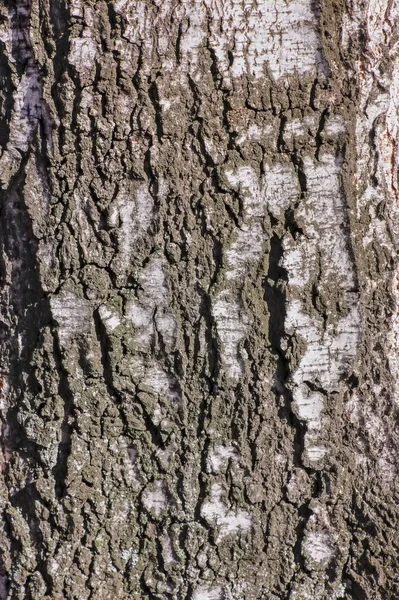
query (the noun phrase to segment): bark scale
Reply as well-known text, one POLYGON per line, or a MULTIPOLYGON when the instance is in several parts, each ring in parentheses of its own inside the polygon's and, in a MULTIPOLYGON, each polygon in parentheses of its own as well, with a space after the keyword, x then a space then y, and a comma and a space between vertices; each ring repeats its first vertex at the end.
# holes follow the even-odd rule
POLYGON ((20 599, 157 599, 217 600, 398 599, 397 403, 398 292, 396 288, 398 91, 398 3, 385 1, 149 0, 17 0, 2 5, 0 26, 1 338, 1 597, 20 599))

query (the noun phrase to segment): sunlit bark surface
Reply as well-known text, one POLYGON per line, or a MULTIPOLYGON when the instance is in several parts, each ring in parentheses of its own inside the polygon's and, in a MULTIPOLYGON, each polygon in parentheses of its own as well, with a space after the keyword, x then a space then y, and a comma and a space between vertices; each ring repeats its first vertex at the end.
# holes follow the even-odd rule
POLYGON ((44 0, 4 0, 0 7, 0 419, 0 597, 21 600, 316 600, 351 599, 394 600, 399 598, 398 471, 399 336, 398 213, 399 0, 44 0))

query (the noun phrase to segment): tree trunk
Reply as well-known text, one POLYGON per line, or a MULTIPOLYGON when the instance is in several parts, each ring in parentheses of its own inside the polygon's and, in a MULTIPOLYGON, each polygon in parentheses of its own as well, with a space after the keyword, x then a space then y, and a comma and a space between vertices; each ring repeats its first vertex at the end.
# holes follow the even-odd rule
POLYGON ((397 265, 398 206, 399 0, 68 0, 3 0, 0 17, 1 347, 0 599, 310 600, 399 598, 398 477, 399 333, 397 265))

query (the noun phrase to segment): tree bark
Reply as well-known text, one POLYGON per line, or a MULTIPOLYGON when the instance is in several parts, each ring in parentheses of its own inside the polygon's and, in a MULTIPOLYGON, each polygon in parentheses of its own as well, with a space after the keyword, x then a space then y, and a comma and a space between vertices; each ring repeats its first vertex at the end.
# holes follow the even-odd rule
POLYGON ((293 600, 372 599, 399 599, 398 482, 399 325, 397 264, 398 204, 399 6, 398 0, 96 0, 3 0, 0 16, 0 139, 1 347, 0 598, 25 599, 293 600))

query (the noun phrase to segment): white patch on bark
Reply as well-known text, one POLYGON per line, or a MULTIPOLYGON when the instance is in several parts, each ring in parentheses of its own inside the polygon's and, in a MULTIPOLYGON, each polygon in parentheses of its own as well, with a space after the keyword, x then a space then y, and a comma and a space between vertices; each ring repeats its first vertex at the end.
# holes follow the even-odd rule
POLYGON ((57 324, 60 343, 64 344, 76 336, 89 332, 91 327, 93 310, 91 304, 86 300, 81 298, 70 292, 65 292, 50 298, 51 311, 54 320, 57 324))
MULTIPOLYGON (((83 7, 83 1, 81 0, 71 0, 70 9, 71 15, 75 17, 82 17, 84 16, 83 7)), ((87 9, 87 4, 86 7, 87 9)))
POLYGON ((258 178, 256 173, 252 167, 244 166, 239 168, 236 172, 230 171, 225 171, 225 176, 229 184, 238 190, 243 197, 245 214, 244 219, 257 216, 260 217, 264 215, 264 210, 263 201, 260 194, 258 178))
MULTIPOLYGON (((384 244, 390 249, 392 234, 397 238, 399 234, 399 186, 398 182, 399 154, 399 47, 395 37, 399 26, 399 3, 385 0, 369 0, 366 23, 367 31, 367 44, 366 53, 368 57, 359 68, 360 91, 356 130, 358 146, 357 169, 355 181, 359 188, 370 179, 369 174, 375 172, 375 177, 384 184, 379 186, 378 191, 374 190, 371 182, 359 199, 358 214, 366 212, 371 203, 375 206, 389 198, 389 232, 376 216, 371 220, 367 242, 371 243, 375 237, 379 244, 384 244), (368 149, 370 131, 374 129, 377 163, 370 164, 368 149), (390 70, 379 69, 380 63, 384 64, 387 47, 390 55, 390 70), (376 83, 380 83, 387 93, 375 92, 376 83)), ((399 266, 392 281, 392 290, 396 303, 391 330, 388 337, 387 352, 390 367, 395 383, 394 401, 399 404, 399 266)))
POLYGON ((293 376, 294 383, 298 386, 302 386, 306 382, 320 384, 327 391, 338 390, 339 380, 343 368, 347 367, 356 354, 359 331, 359 324, 360 320, 357 303, 357 298, 354 298, 354 305, 350 308, 349 315, 340 319, 335 325, 328 325, 322 334, 321 329, 321 320, 307 314, 301 311, 301 303, 297 300, 291 302, 288 309, 286 323, 287 331, 294 331, 303 337, 307 343, 307 348, 301 359, 298 367, 293 376))
MULTIPOLYGON (((247 271, 250 262, 256 260, 261 252, 264 236, 261 225, 250 217, 262 216, 263 212, 255 172, 250 167, 243 167, 235 173, 227 171, 225 175, 230 184, 237 187, 242 194, 244 202, 244 221, 248 221, 238 233, 236 239, 231 245, 226 256, 228 265, 226 279, 232 281, 243 277, 247 271)), ((227 368, 227 375, 237 382, 243 374, 243 354, 239 347, 244 340, 250 320, 244 311, 239 297, 236 292, 227 289, 222 291, 214 301, 212 310, 222 348, 222 358, 227 368)))
MULTIPOLYGON (((256 173, 251 167, 244 166, 235 171, 226 171, 225 176, 228 182, 241 195, 243 202, 243 224, 238 231, 226 254, 227 267, 226 272, 226 280, 232 283, 236 282, 242 285, 250 267, 261 257, 264 244, 268 239, 263 227, 263 221, 266 209, 278 212, 289 206, 290 202, 297 197, 298 187, 293 166, 277 164, 269 167, 261 183, 256 173)), ((227 368, 227 375, 237 382, 243 374, 243 361, 246 357, 245 350, 240 348, 252 319, 243 309, 239 295, 234 291, 228 288, 218 294, 213 304, 213 313, 222 348, 222 358, 227 368)))
POLYGON ((218 587, 201 586, 194 591, 193 595, 192 600, 220 600, 223 598, 222 593, 222 588, 218 587))
POLYGON ((126 305, 126 317, 133 325, 137 332, 135 336, 138 345, 144 349, 148 349, 155 333, 162 336, 162 340, 168 350, 172 349, 176 339, 176 323, 174 317, 170 314, 169 304, 168 289, 163 267, 163 262, 161 257, 154 257, 139 274, 138 279, 141 290, 137 293, 137 297, 130 298, 126 305))
MULTIPOLYGON (((231 79, 247 75, 252 79, 261 79, 267 70, 276 79, 295 74, 305 75, 328 74, 328 69, 322 57, 320 44, 316 32, 316 20, 312 10, 310 0, 291 0, 288 4, 283 0, 276 0, 272 3, 266 0, 188 0, 182 5, 173 6, 174 16, 183 24, 180 45, 180 83, 187 86, 187 71, 195 80, 200 79, 199 56, 206 40, 214 52, 226 86, 231 84, 231 79), (229 52, 234 47, 234 58, 231 65, 229 52)), ((172 9, 171 0, 165 0, 155 8, 144 1, 119 0, 114 6, 116 12, 122 15, 125 21, 124 36, 132 44, 142 43, 147 56, 156 50, 159 56, 164 57, 163 68, 171 70, 177 65, 167 57, 167 51, 173 42, 165 23, 172 9), (155 41, 153 35, 155 24, 161 32, 155 41)))
MULTIPOLYGON (((342 226, 348 226, 347 208, 339 179, 341 171, 341 159, 327 153, 317 160, 307 157, 303 160, 308 189, 308 194, 306 199, 301 205, 298 215, 303 217, 306 224, 306 236, 313 244, 313 248, 317 246, 321 254, 324 268, 327 274, 338 276, 344 289, 354 288, 356 279, 354 265, 348 247, 349 238, 347 234, 342 231, 342 226)), ((314 256, 314 250, 309 253, 314 256)))
POLYGON ((84 37, 72 39, 70 51, 68 55, 69 61, 80 73, 92 69, 95 64, 97 53, 97 47, 95 41, 90 36, 90 30, 86 28, 84 37))
POLYGON ((222 489, 220 484, 216 483, 212 485, 209 499, 204 501, 201 508, 201 515, 209 524, 216 525, 219 529, 219 533, 217 541, 230 534, 236 534, 242 531, 247 531, 251 526, 251 516, 248 512, 238 508, 235 510, 231 510, 221 501, 222 489))
POLYGON ((173 547, 171 538, 167 535, 165 535, 162 539, 162 556, 163 560, 166 565, 171 565, 175 563, 176 563, 176 555, 175 555, 173 547))
POLYGON ((239 299, 235 297, 233 293, 229 291, 223 291, 218 296, 213 305, 212 312, 216 323, 218 335, 222 346, 222 358, 227 368, 228 377, 238 382, 243 373, 243 354, 239 352, 239 346, 244 340, 250 320, 243 310, 239 299))
POLYGON ((238 454, 235 448, 231 446, 226 446, 218 445, 209 451, 209 454, 207 460, 207 467, 208 471, 216 474, 222 471, 225 472, 227 468, 228 464, 230 460, 235 461, 239 460, 238 454))
POLYGON ((311 440, 311 436, 308 435, 306 450, 306 454, 309 462, 317 462, 321 460, 327 453, 327 447, 322 445, 310 445, 309 441, 311 440))
POLYGON ((118 270, 122 269, 122 278, 130 265, 131 256, 135 243, 145 235, 154 217, 154 205, 152 197, 148 189, 148 185, 143 183, 138 188, 133 191, 122 189, 111 208, 109 218, 109 224, 116 229, 116 233, 119 245, 118 250, 118 270))
POLYGON ((185 11, 188 18, 188 26, 185 32, 182 36, 180 47, 183 57, 191 63, 192 67, 196 67, 197 65, 199 50, 205 41, 206 35, 205 25, 206 21, 206 9, 202 0, 188 0, 185 7, 185 11))
MULTIPOLYGON (((357 76, 359 84, 358 107, 356 113, 356 141, 357 145, 356 168, 353 183, 357 189, 357 218, 361 221, 363 216, 370 221, 368 229, 363 241, 365 247, 372 244, 386 248, 388 253, 397 255, 397 245, 391 241, 399 238, 399 200, 398 177, 399 155, 399 46, 397 40, 397 33, 399 26, 399 3, 386 0, 370 0, 365 7, 358 5, 352 18, 347 20, 345 38, 348 45, 352 34, 356 35, 360 25, 367 36, 362 60, 357 65, 357 76), (386 206, 387 216, 382 218, 378 207, 381 203, 386 206), (376 151, 370 154, 370 138, 372 134, 376 151), (390 68, 385 67, 388 55, 390 68), (380 185, 375 186, 376 179, 380 185)), ((377 469, 382 485, 391 485, 395 472, 396 456, 392 449, 389 427, 366 397, 354 396, 347 404, 348 417, 356 426, 365 426, 370 446, 379 458, 377 469)), ((395 302, 390 331, 387 336, 386 354, 394 383, 393 400, 399 406, 399 268, 398 265, 392 283, 392 291, 395 302)), ((367 456, 359 452, 355 458, 363 470, 368 473, 367 456)), ((376 283, 369 280, 368 291, 372 294, 376 283)), ((377 385, 374 389, 374 398, 378 398, 380 391, 377 385)))
MULTIPOLYGON (((334 156, 326 154, 317 161, 305 157, 304 164, 308 193, 296 215, 304 222, 304 235, 297 240, 287 237, 284 241, 283 265, 288 273, 289 295, 285 328, 287 333, 301 336, 306 342, 306 349, 292 378, 294 407, 300 419, 308 424, 308 432, 305 437, 305 453, 309 462, 317 462, 326 454, 327 448, 319 441, 317 432, 322 430, 323 413, 325 396, 334 391, 339 391, 340 377, 356 355, 360 331, 359 294, 356 290, 356 274, 348 243, 348 235, 343 228, 349 224, 343 193, 339 184, 340 162, 334 156), (309 293, 308 286, 313 280, 322 291, 331 279, 337 282, 348 311, 347 316, 326 324, 321 314, 310 314, 305 302, 309 293), (314 388, 323 388, 323 394, 314 388)), ((327 311, 332 312, 333 308, 327 307, 327 311)))
POLYGON ((209 22, 211 33, 210 40, 218 59, 220 69, 227 81, 230 71, 234 77, 247 75, 257 80, 263 77, 267 68, 275 79, 296 73, 303 74, 315 73, 318 67, 320 73, 326 73, 326 67, 321 58, 320 47, 316 33, 316 24, 310 0, 294 0, 287 3, 283 0, 276 0, 272 3, 268 0, 261 0, 255 3, 250 0, 204 0, 212 18, 209 22), (229 63, 228 50, 234 47, 234 59, 231 68, 229 63))
POLYGON ((307 131, 305 123, 303 119, 296 118, 287 122, 284 128, 283 136, 286 143, 291 142, 295 138, 300 138, 305 136, 307 131))
POLYGON ((143 384, 151 388, 159 394, 164 395, 178 402, 180 397, 174 386, 174 378, 164 371, 155 361, 152 365, 151 363, 145 368, 145 375, 142 381, 143 384))
POLYGON ((227 280, 236 279, 245 275, 251 262, 255 262, 259 257, 261 253, 265 238, 264 231, 260 223, 255 223, 250 227, 244 224, 238 232, 236 240, 231 245, 227 253, 227 261, 230 268, 226 272, 227 280))
POLYGON ((314 532, 308 532, 304 541, 304 551, 315 563, 323 563, 332 559, 335 553, 330 534, 322 532, 318 533, 314 532))
POLYGON ((325 135, 330 136, 335 136, 341 133, 344 133, 346 129, 346 124, 345 120, 342 116, 338 115, 334 115, 329 117, 326 121, 324 128, 325 135))
POLYGON ((270 210, 273 214, 277 216, 289 207, 290 203, 297 198, 299 191, 299 187, 297 178, 293 164, 276 163, 265 167, 265 174, 260 183, 257 175, 253 168, 249 167, 241 167, 235 173, 231 171, 226 171, 225 175, 229 184, 237 189, 242 195, 244 199, 244 208, 245 212, 244 219, 250 222, 252 217, 257 217, 262 218, 265 214, 266 209, 270 210))
POLYGON ((27 68, 26 72, 21 78, 16 92, 13 97, 14 98, 13 117, 11 121, 9 144, 15 148, 23 152, 27 151, 33 130, 42 115, 41 82, 40 84, 37 68, 32 66, 27 68))
MULTIPOLYGON (((137 45, 139 44, 146 56, 150 56, 156 50, 159 56, 164 56, 172 41, 168 24, 172 9, 177 19, 182 17, 185 13, 187 9, 173 6, 171 0, 164 0, 157 5, 149 3, 145 0, 118 0, 114 5, 114 10, 124 18, 124 33, 123 38, 128 41, 130 45, 137 45), (159 35, 154 36, 154 30, 159 31, 159 35)), ((147 69, 149 74, 149 66, 150 62, 144 61, 142 68, 147 69)), ((187 76, 183 69, 181 69, 181 76, 182 82, 187 76)), ((175 68, 176 64, 173 60, 171 69, 175 68)), ((165 60, 162 68, 166 68, 165 60)))
POLYGON ((111 332, 115 330, 121 323, 121 321, 118 315, 114 313, 105 306, 104 305, 99 308, 99 314, 102 321, 107 331, 111 332))
POLYGON ((145 507, 157 517, 159 517, 162 513, 168 506, 168 500, 165 483, 163 481, 159 480, 147 486, 147 487, 143 493, 142 500, 145 507))
MULTIPOLYGON (((359 336, 360 318, 358 310, 358 294, 354 291, 356 280, 353 262, 348 247, 348 235, 342 228, 348 221, 344 199, 339 180, 341 160, 329 154, 320 157, 319 162, 305 157, 304 166, 308 189, 307 197, 303 201, 297 216, 305 222, 305 235, 297 242, 291 238, 286 238, 283 265, 287 270, 290 289, 307 292, 305 288, 311 277, 316 280, 317 269, 321 269, 323 281, 328 281, 332 276, 340 286, 348 308, 348 316, 340 319, 337 323, 325 325, 323 319, 309 314, 302 300, 294 295, 288 304, 286 324, 287 333, 297 333, 306 340, 306 350, 292 379, 294 403, 298 416, 309 425, 305 444, 308 461, 319 461, 328 449, 318 441, 316 432, 321 430, 324 401, 323 393, 313 391, 319 385, 328 393, 338 389, 341 374, 355 356, 359 336)), ((292 165, 275 164, 271 166, 260 185, 254 170, 248 167, 242 167, 235 173, 229 171, 225 173, 227 180, 243 195, 247 223, 227 253, 227 279, 236 280, 245 274, 245 265, 257 259, 261 250, 261 228, 254 218, 263 216, 266 205, 276 216, 286 210, 298 196, 298 182, 292 165)), ((244 340, 249 318, 244 314, 240 316, 238 303, 224 290, 214 304, 214 315, 222 345, 224 359, 230 376, 237 381, 242 373, 242 363, 239 359, 238 346, 244 340)))
MULTIPOLYGON (((397 3, 384 0, 369 0, 366 22, 367 34, 367 44, 366 53, 369 59, 361 62, 359 69, 360 93, 356 124, 356 132, 358 147, 356 183, 363 183, 374 170, 369 163, 368 142, 368 135, 375 125, 375 138, 378 151, 377 173, 384 181, 391 198, 397 202, 390 206, 397 216, 398 192, 399 137, 398 130, 399 96, 399 50, 397 42, 391 50, 392 79, 388 79, 386 69, 379 74, 379 66, 384 57, 389 41, 394 40, 399 22, 399 7, 397 3), (375 80, 380 80, 383 88, 389 90, 387 93, 372 94, 375 80), (377 125, 376 119, 378 115, 382 117, 377 125)), ((365 198, 360 197, 359 209, 364 208, 365 198)), ((357 20, 361 21, 361 15, 357 15, 357 20)), ((385 193, 381 188, 381 194, 385 193)))
POLYGON ((267 136, 275 134, 273 125, 267 124, 261 128, 256 124, 250 125, 247 129, 241 128, 238 123, 238 131, 239 135, 236 142, 238 145, 242 144, 247 140, 251 141, 252 140, 258 141, 262 140, 267 136))
POLYGON ((263 185, 263 194, 268 208, 273 215, 278 216, 290 207, 291 202, 295 201, 298 196, 299 190, 299 185, 293 164, 286 165, 280 163, 276 163, 267 168, 264 176, 263 185))
MULTIPOLYGON (((138 490, 142 482, 142 478, 137 464, 138 452, 136 448, 128 447, 126 443, 122 441, 121 446, 122 444, 126 451, 125 463, 124 476, 127 482, 134 490, 138 490)), ((123 455, 123 451, 121 454, 123 455)))

